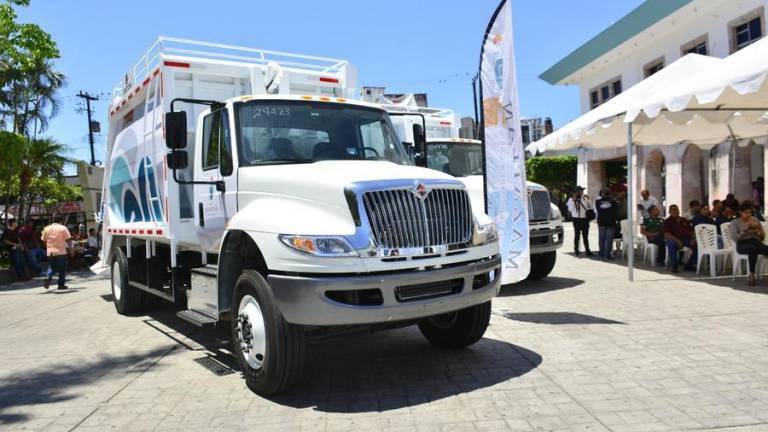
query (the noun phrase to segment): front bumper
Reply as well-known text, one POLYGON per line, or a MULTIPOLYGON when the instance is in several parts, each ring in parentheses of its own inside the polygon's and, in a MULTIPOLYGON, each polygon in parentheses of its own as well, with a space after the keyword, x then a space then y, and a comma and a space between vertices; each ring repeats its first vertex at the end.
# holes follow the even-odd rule
POLYGON ((268 282, 282 314, 289 323, 301 325, 345 325, 368 324, 412 320, 457 310, 486 302, 497 295, 500 285, 501 257, 497 255, 487 259, 453 266, 446 268, 377 275, 310 276, 268 275, 268 282), (416 285, 454 281, 463 280, 458 292, 433 298, 399 301, 397 294, 399 289, 416 285), (352 305, 332 300, 325 293, 335 291, 372 290, 377 289, 381 290, 382 304, 373 306, 352 305), (476 276, 490 275, 491 270, 494 275, 478 287, 476 281, 476 276))
POLYGON ((563 246, 563 237, 564 231, 562 225, 552 228, 549 227, 538 229, 531 225, 530 238, 530 254, 538 254, 555 251, 563 246))

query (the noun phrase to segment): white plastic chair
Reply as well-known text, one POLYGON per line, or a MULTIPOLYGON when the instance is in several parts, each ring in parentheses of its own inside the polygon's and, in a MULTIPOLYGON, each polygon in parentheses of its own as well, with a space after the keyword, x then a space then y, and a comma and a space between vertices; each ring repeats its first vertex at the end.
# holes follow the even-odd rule
POLYGON ((654 265, 658 256, 659 248, 657 244, 652 243, 648 242, 647 236, 641 234, 638 238, 638 249, 642 252, 644 261, 650 265, 654 265))
POLYGON ((707 224, 701 224, 694 227, 697 249, 697 276, 700 272, 702 262, 704 257, 708 257, 708 264, 710 271, 710 276, 714 278, 717 274, 717 270, 718 258, 727 256, 731 254, 730 250, 718 248, 717 230, 715 225, 707 224))
MULTIPOLYGON (((621 239, 615 239, 620 241, 621 247, 621 254, 622 258, 628 255, 629 246, 633 244, 632 239, 629 228, 629 221, 626 219, 620 221, 620 226, 622 235, 621 239)), ((636 248, 637 244, 637 240, 635 240, 634 245, 636 248)), ((614 243, 617 244, 616 240, 614 243)))
POLYGON ((742 263, 745 263, 747 268, 747 273, 751 272, 749 265, 748 256, 737 252, 736 245, 731 234, 731 222, 726 222, 720 225, 722 237, 724 245, 724 250, 730 250, 732 258, 731 260, 732 270, 732 280, 735 280, 737 273, 741 274, 742 263))

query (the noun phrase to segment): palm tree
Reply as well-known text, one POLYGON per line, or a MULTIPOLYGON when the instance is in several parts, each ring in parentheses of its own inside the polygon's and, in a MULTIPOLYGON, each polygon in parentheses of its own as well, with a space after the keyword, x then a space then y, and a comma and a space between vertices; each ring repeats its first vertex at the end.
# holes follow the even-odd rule
POLYGON ((47 60, 36 61, 29 69, 13 69, 4 71, 3 78, 3 90, 0 94, 0 116, 11 119, 13 131, 29 137, 46 130, 50 119, 58 114, 61 105, 56 95, 59 90, 67 84, 64 75, 55 69, 52 63, 47 60))
POLYGON ((64 165, 71 160, 63 155, 68 149, 63 145, 49 138, 43 139, 28 139, 22 154, 22 161, 19 175, 18 220, 23 220, 26 208, 36 197, 34 192, 38 189, 38 183, 50 178, 61 179, 64 165))

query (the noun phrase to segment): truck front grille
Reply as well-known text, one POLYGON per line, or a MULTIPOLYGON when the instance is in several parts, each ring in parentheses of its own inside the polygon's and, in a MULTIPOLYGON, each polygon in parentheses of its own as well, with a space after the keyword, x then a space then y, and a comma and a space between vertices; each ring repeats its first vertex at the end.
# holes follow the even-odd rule
POLYGON ((533 190, 529 195, 529 204, 528 208, 529 212, 529 221, 540 221, 549 219, 551 210, 550 207, 550 197, 548 191, 533 190))
POLYGON ((437 188, 430 190, 424 199, 419 198, 412 189, 395 189, 363 193, 363 204, 368 217, 374 242, 377 247, 390 249, 413 248, 443 245, 467 244, 471 239, 472 231, 472 213, 469 199, 464 189, 437 188))

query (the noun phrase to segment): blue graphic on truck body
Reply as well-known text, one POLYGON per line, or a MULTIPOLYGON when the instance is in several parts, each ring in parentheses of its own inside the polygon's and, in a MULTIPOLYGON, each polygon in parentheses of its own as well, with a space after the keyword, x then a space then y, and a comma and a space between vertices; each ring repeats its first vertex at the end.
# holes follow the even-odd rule
POLYGON ((127 162, 124 157, 116 157, 113 162, 109 181, 110 201, 110 207, 114 215, 120 219, 115 223, 148 222, 163 223, 164 219, 162 206, 158 191, 153 163, 149 157, 145 157, 138 165, 137 173, 133 174, 127 162))

